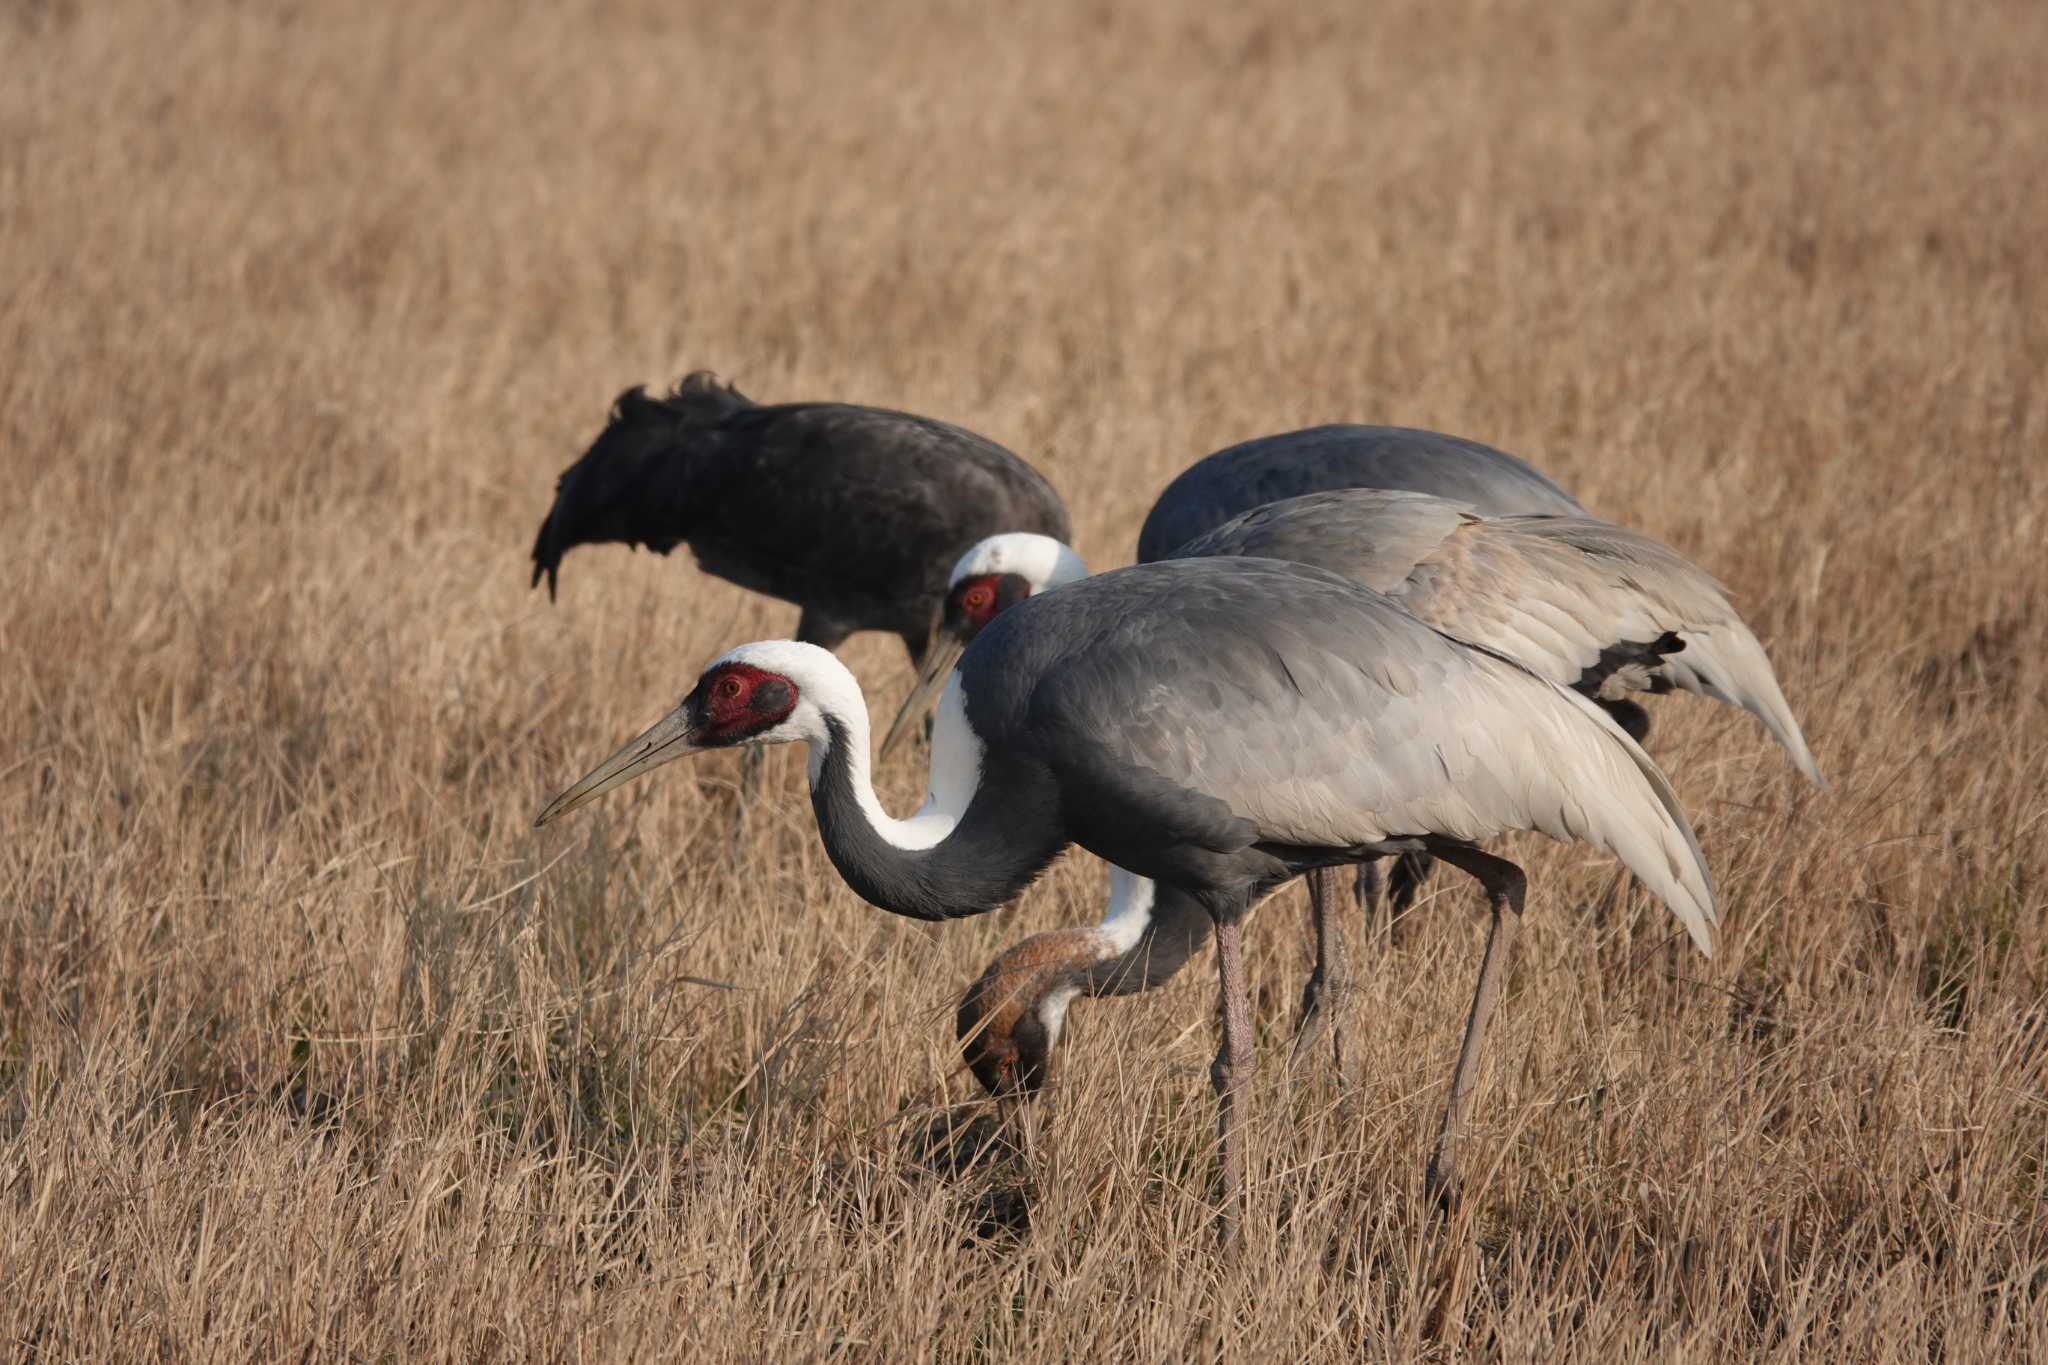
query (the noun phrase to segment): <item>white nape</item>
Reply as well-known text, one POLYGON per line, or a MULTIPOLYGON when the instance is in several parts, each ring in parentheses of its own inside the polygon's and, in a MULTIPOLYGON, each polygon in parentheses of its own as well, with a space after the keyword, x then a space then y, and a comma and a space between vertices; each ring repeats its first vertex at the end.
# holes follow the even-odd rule
MULTIPOLYGON (((1156 894, 1156 883, 1113 864, 1109 866, 1110 897, 1101 922, 1090 932, 1097 961, 1111 961, 1136 947, 1149 923, 1156 894)), ((1038 1016, 1047 1034, 1048 1046, 1058 1045, 1069 1006, 1083 992, 1080 985, 1068 984, 1047 993, 1039 1003, 1038 1016)))
POLYGON ((785 721, 750 740, 754 743, 807 743, 809 781, 815 790, 835 740, 826 720, 836 721, 842 733, 855 801, 878 835, 899 850, 920 851, 934 847, 954 830, 980 784, 984 746, 967 721, 960 674, 950 677, 935 716, 928 795, 919 810, 907 819, 895 819, 883 809, 872 787, 869 712, 857 680, 835 656, 819 647, 793 640, 752 642, 729 651, 711 664, 741 663, 787 679, 797 690, 797 704, 785 721))
POLYGON ((1040 1022, 1046 1033, 1048 1048, 1057 1046, 1063 1031, 1063 1025, 1069 1006, 1081 993, 1081 986, 1070 984, 1050 992, 1039 1002, 1038 1015, 1040 1022))
POLYGON ((1109 871, 1110 892, 1109 901, 1096 932, 1109 951, 1104 956, 1116 956, 1128 951, 1138 943, 1150 921, 1156 890, 1154 882, 1111 864, 1109 871))
POLYGON ((1083 579, 1090 573, 1085 563, 1073 549, 1054 538, 1034 533, 1015 532, 996 535, 977 543, 956 562, 949 579, 949 586, 974 576, 1016 574, 1029 582, 1034 593, 1083 579))

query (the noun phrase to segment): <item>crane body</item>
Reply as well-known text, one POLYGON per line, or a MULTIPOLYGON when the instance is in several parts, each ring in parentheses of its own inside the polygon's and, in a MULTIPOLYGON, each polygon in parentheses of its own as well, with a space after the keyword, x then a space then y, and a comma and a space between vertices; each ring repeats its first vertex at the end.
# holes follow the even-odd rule
MULTIPOLYGON (((1822 777, 1761 645, 1711 576, 1653 538, 1594 518, 1558 516, 1480 517, 1464 505, 1410 492, 1354 489, 1307 495, 1248 512, 1182 546, 1175 558, 1254 556, 1316 565, 1387 593, 1439 631, 1494 649, 1608 707, 1632 691, 1691 691, 1752 712, 1817 787, 1822 777)), ((1032 1087, 1046 1079, 1067 1006, 1077 997, 1126 994, 1160 985, 1206 943, 1208 929, 1200 910, 1168 888, 1135 890, 1114 871, 1107 922, 1145 925, 1136 939, 1071 929, 1032 937, 996 959, 962 999, 957 1025, 971 1068, 991 1091, 1032 1087)), ((1080 579, 1086 566, 1027 535, 1005 536, 1001 564, 1035 571, 970 611, 961 589, 976 584, 992 558, 977 547, 958 566, 926 677, 946 665, 1004 604, 1080 579)), ((1328 1026, 1331 1011, 1324 1007, 1348 980, 1329 869, 1309 875, 1317 932, 1316 970, 1304 990, 1304 1020, 1328 1026)), ((1412 849, 1397 859, 1395 910, 1428 870, 1428 854, 1412 849)))
POLYGON ((1710 952, 1717 918, 1706 865, 1668 782, 1638 746, 1591 704, 1499 654, 1443 636, 1382 595, 1316 567, 1255 558, 1181 559, 1109 572, 1027 600, 995 617, 963 655, 940 700, 927 802, 907 821, 883 812, 870 784, 868 713, 856 682, 828 653, 790 641, 743 646, 714 661, 676 711, 548 804, 540 824, 687 752, 743 744, 806 742, 813 806, 828 855, 850 887, 881 909, 927 919, 987 912, 1018 894, 1070 843, 1194 902, 1209 916, 1217 943, 1225 1033, 1211 1077, 1218 1093, 1227 1238, 1243 1183, 1238 1094, 1252 1055, 1240 922, 1261 889, 1306 872, 1414 849, 1471 871, 1487 887, 1495 924, 1431 1171, 1435 1188, 1454 1191, 1464 1114, 1523 896, 1520 870, 1476 845, 1513 828, 1590 841, 1622 858, 1710 952))

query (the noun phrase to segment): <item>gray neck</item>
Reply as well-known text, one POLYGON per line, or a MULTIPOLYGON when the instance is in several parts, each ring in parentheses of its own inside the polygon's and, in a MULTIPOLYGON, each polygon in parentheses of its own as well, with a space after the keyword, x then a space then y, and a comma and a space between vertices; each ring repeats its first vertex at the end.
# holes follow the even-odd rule
POLYGON ((1090 997, 1127 995, 1149 991, 1165 983, 1206 944, 1213 929, 1214 918, 1201 903, 1166 884, 1150 884, 1150 898, 1142 928, 1135 941, 1114 956, 1088 965, 1077 984, 1090 997))
POLYGON ((813 759, 812 802, 827 854, 846 883, 867 902, 892 913, 928 921, 965 917, 995 909, 1021 893, 1069 842, 1059 815, 1057 786, 1042 768, 998 757, 984 768, 962 815, 947 835, 925 848, 907 848, 886 838, 870 811, 877 808, 861 764, 853 757, 855 740, 842 720, 828 716, 822 756, 813 759))

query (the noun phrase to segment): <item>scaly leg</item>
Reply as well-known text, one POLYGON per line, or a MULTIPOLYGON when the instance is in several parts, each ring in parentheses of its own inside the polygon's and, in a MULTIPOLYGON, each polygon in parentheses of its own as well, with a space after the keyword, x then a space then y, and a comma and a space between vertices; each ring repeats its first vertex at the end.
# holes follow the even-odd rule
POLYGON ((1215 930, 1221 999, 1222 1039, 1212 1066, 1212 1083, 1219 1101, 1219 1140, 1221 1151, 1221 1208, 1219 1212, 1219 1244, 1226 1253, 1235 1253, 1239 1242, 1244 1198, 1244 1159, 1241 1106, 1243 1089, 1252 1081, 1251 1015, 1243 962, 1241 914, 1218 922, 1215 930))
POLYGON ((1439 856, 1480 880, 1489 897, 1492 915, 1483 962, 1453 1076, 1445 1115, 1426 1175, 1426 1187, 1432 1198, 1447 1208, 1454 1208, 1459 1195, 1461 1146, 1480 1069, 1486 1031, 1500 999, 1524 907, 1526 879, 1521 869, 1511 862, 1468 847, 1447 845, 1437 850, 1439 856))
POLYGON ((1339 907, 1342 897, 1342 873, 1340 868, 1325 868, 1308 873, 1307 882, 1316 936, 1316 964, 1304 989, 1296 1042, 1297 1056, 1319 1043, 1322 1035, 1329 1036, 1334 1064, 1340 1080, 1345 1077, 1344 1034, 1353 982, 1339 907))

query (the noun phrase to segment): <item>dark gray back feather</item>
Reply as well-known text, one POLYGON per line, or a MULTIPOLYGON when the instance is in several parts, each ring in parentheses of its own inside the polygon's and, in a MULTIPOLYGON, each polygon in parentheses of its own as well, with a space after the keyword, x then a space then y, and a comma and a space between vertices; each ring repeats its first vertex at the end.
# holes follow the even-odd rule
POLYGON ((1465 438, 1412 428, 1339 424, 1262 437, 1219 450, 1178 475, 1156 502, 1141 530, 1136 554, 1140 563, 1164 559, 1182 544, 1257 506, 1310 493, 1343 488, 1407 489, 1465 503, 1486 516, 1525 513, 1583 513, 1584 509, 1555 481, 1513 455, 1465 438))

